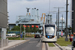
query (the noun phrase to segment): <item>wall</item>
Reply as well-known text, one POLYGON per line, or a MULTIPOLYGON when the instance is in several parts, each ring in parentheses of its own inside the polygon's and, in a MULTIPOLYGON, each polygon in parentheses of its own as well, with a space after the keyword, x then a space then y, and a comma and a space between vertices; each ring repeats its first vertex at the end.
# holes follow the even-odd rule
POLYGON ((6 28, 7 26, 7 21, 8 23, 7 19, 8 21, 7 17, 8 19, 7 12, 7 0, 0 0, 0 27, 2 27, 6 28))

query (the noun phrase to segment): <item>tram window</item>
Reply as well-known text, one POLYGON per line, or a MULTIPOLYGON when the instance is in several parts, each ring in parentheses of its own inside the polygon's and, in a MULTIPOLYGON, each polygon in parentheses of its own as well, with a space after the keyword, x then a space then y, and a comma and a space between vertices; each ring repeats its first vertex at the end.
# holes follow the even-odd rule
POLYGON ((45 31, 46 35, 54 35, 55 31, 55 26, 51 25, 53 26, 47 25, 44 27, 46 28, 45 31))

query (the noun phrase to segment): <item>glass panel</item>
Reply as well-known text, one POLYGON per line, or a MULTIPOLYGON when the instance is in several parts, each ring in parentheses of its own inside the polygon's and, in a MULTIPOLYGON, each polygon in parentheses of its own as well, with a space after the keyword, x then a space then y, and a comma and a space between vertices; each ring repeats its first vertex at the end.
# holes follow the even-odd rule
POLYGON ((45 31, 46 35, 54 35, 55 31, 55 26, 53 25, 46 25, 45 27, 45 31))

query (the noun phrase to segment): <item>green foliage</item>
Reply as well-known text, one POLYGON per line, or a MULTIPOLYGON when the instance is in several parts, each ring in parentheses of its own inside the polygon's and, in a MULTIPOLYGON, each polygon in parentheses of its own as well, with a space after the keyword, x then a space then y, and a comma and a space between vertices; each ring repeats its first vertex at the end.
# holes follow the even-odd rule
POLYGON ((33 29, 33 32, 35 32, 39 31, 39 29, 38 27, 37 29, 35 25, 32 29, 33 29))
POLYGON ((32 34, 29 36, 25 35, 25 37, 34 37, 34 34, 32 34))
POLYGON ((15 26, 10 30, 13 31, 20 31, 20 27, 19 26, 15 26))
MULTIPOLYGON (((68 28, 67 29, 68 29, 68 33, 71 33, 72 32, 72 28, 70 27, 68 28)), ((66 29, 66 28, 62 31, 65 32, 66 32, 66 29)))
MULTIPOLYGON (((27 27, 25 28, 25 32, 37 32, 38 31, 39 33, 39 28, 35 28, 37 27, 35 25, 32 29, 32 27, 27 27)), ((20 27, 19 26, 15 26, 10 30, 13 31, 20 31, 20 27)), ((21 30, 23 33, 24 29, 23 24, 21 27, 21 30)), ((27 25, 26 24, 26 26, 27 26, 27 25)))
POLYGON ((27 32, 31 32, 31 31, 30 27, 26 27, 25 30, 27 32))
POLYGON ((54 47, 56 46, 52 43, 48 43, 49 47, 54 47))
MULTIPOLYGON (((9 40, 20 40, 20 37, 8 37, 9 40)), ((21 39, 24 40, 24 38, 21 39)))
POLYGON ((24 31, 24 27, 22 25, 21 27, 21 31, 23 32, 24 31))
POLYGON ((36 28, 36 26, 32 27, 34 28, 30 27, 26 27, 25 31, 26 29, 26 32, 35 32, 39 31, 39 28, 36 28))

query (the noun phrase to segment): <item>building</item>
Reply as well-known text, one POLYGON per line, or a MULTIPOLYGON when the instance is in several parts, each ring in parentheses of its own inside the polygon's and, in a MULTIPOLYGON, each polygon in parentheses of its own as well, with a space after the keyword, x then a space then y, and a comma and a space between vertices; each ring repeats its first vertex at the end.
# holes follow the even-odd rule
POLYGON ((6 46, 7 45, 6 32, 7 26, 8 24, 7 25, 8 21, 8 17, 7 12, 8 14, 7 9, 7 0, 0 0, 0 47, 6 46))
POLYGON ((39 9, 33 8, 31 10, 31 14, 29 11, 30 8, 27 8, 27 12, 26 15, 21 15, 17 17, 16 18, 16 23, 9 23, 9 29, 11 30, 14 26, 27 25, 31 26, 32 25, 36 25, 40 26, 41 21, 40 18, 39 13, 39 9))

